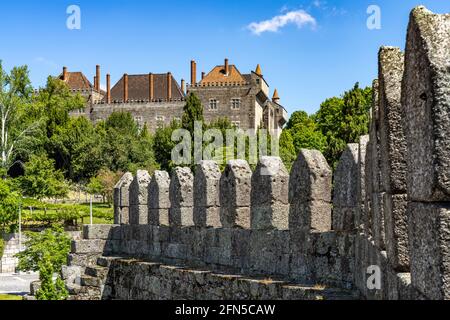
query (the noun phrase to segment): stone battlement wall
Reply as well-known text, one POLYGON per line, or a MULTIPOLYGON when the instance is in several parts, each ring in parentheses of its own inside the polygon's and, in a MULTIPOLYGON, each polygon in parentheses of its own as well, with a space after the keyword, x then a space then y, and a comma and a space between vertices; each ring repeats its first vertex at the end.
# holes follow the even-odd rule
MULTIPOLYGON (((215 162, 203 161, 195 168, 195 175, 189 168, 176 168, 171 174, 158 170, 152 177, 145 171, 125 174, 115 188, 114 196, 115 226, 85 226, 83 240, 73 242, 69 264, 87 270, 97 264, 99 256, 117 256, 139 259, 138 266, 122 261, 110 270, 109 290, 126 290, 113 298, 140 297, 131 293, 143 286, 128 282, 127 277, 140 279, 139 267, 146 268, 145 261, 202 269, 210 272, 268 278, 286 282, 325 285, 357 290, 362 297, 369 299, 450 299, 450 67, 450 15, 435 15, 421 6, 411 12, 405 54, 398 48, 382 47, 379 52, 379 77, 373 84, 374 92, 369 135, 361 137, 357 143, 348 145, 333 175, 321 152, 302 149, 289 174, 279 157, 262 157, 255 171, 243 160, 230 161, 222 173, 215 162)), ((176 278, 176 271, 169 274, 158 267, 158 279, 176 278)), ((149 296, 158 298, 157 288, 148 283, 149 296)), ((202 293, 208 292, 212 283, 203 283, 202 293)), ((185 293, 180 298, 195 298, 193 294, 185 293)))

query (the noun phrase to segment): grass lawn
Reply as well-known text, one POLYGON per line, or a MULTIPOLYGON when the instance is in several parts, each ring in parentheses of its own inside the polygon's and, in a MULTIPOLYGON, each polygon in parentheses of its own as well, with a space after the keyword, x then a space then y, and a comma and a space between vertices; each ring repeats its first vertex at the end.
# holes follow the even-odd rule
POLYGON ((5 300, 22 300, 22 297, 20 296, 4 294, 0 294, 0 301, 5 300))

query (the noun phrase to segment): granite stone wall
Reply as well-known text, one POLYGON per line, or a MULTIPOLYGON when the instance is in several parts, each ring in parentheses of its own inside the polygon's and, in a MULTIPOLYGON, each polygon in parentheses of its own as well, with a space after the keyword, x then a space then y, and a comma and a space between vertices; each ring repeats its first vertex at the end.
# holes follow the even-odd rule
POLYGON ((373 82, 373 103, 370 113, 369 133, 346 147, 334 174, 320 151, 302 150, 289 173, 280 159, 275 157, 262 157, 255 171, 243 160, 230 161, 222 173, 216 163, 209 161, 200 163, 193 172, 187 168, 177 168, 171 173, 157 171, 151 178, 146 171, 125 174, 115 188, 115 226, 85 226, 84 239, 73 241, 68 270, 75 270, 87 286, 73 287, 73 276, 68 283, 74 293, 89 295, 90 290, 105 299, 249 299, 309 299, 311 291, 305 288, 333 287, 340 292, 339 297, 373 299, 450 299, 450 67, 450 15, 436 15, 421 6, 411 12, 405 54, 399 48, 381 47, 378 57, 379 62, 378 79, 373 82), (338 290, 350 290, 350 297, 338 290), (103 273, 101 278, 91 277, 103 273))

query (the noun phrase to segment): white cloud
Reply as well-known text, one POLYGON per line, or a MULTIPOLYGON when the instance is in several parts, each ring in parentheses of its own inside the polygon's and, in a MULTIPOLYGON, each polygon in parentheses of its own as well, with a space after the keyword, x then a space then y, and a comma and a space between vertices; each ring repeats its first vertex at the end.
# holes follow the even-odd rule
POLYGON ((259 35, 265 32, 277 32, 281 28, 289 24, 296 24, 298 28, 302 27, 309 24, 313 27, 317 25, 315 18, 303 10, 297 10, 295 11, 291 11, 284 14, 273 17, 272 19, 259 22, 254 22, 248 25, 248 29, 255 35, 259 35))

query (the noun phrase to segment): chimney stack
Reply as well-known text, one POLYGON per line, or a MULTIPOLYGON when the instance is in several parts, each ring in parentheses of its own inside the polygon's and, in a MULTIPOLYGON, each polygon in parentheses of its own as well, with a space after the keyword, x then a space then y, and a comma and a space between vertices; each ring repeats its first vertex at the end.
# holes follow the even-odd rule
POLYGON ((126 103, 128 100, 128 74, 124 74, 123 79, 123 86, 124 84, 123 93, 123 99, 124 101, 122 102, 126 103))
POLYGON ((183 94, 186 94, 186 84, 184 79, 181 79, 181 89, 183 94))
POLYGON ((197 81, 196 80, 196 63, 193 59, 191 62, 191 85, 195 85, 197 81))
POLYGON ((110 79, 110 74, 107 74, 106 77, 107 92, 106 95, 106 103, 109 104, 111 103, 111 96, 110 79))
POLYGON ((149 99, 150 101, 154 100, 154 77, 153 73, 149 73, 149 99))
POLYGON ((202 72, 201 77, 202 77, 202 81, 203 80, 205 76, 205 72, 202 72))
POLYGON ((229 75, 229 70, 230 72, 229 67, 229 61, 226 57, 224 65, 225 67, 225 75, 229 76, 227 75, 229 75))
POLYGON ((171 101, 172 97, 172 76, 170 72, 168 72, 167 75, 167 100, 170 101, 171 101))
POLYGON ((67 79, 67 67, 64 66, 63 69, 63 79, 61 80, 66 81, 67 79))
POLYGON ((96 67, 96 78, 95 89, 98 91, 100 91, 100 82, 101 76, 100 71, 100 67, 98 64, 96 67))

